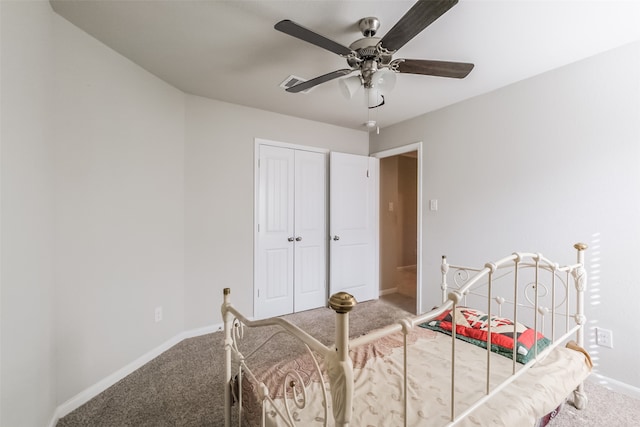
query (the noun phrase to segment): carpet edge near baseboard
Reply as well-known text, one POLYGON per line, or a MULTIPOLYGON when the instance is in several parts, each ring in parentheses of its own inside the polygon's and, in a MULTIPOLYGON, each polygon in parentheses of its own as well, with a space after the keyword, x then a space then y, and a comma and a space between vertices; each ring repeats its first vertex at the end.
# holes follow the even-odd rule
POLYGON ((57 406, 47 427, 56 427, 58 420, 80 407, 104 391, 174 346, 186 339, 221 331, 223 327, 223 323, 219 323, 182 332, 149 351, 128 364, 77 394, 58 406, 57 406))
POLYGON ((640 388, 620 381, 600 374, 595 370, 586 380, 615 392, 637 399, 640 399, 640 388))
MULTIPOLYGON (((224 324, 220 323, 182 332, 161 344, 110 375, 106 377, 72 397, 63 403, 57 406, 47 427, 55 427, 59 419, 65 416, 86 403, 107 389, 174 346, 186 339, 192 338, 211 333, 217 332, 222 330, 224 324)), ((594 372, 586 380, 633 398, 640 399, 640 388, 633 386, 594 372)))

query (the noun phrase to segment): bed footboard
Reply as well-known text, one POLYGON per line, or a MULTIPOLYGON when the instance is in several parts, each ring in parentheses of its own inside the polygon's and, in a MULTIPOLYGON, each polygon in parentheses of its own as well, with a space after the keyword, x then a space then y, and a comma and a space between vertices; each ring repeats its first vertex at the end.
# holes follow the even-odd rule
POLYGON ((273 392, 259 377, 247 363, 248 359, 258 352, 277 335, 286 334, 300 341, 306 350, 306 354, 312 359, 318 381, 321 386, 325 425, 329 419, 334 420, 336 426, 349 426, 352 414, 353 382, 353 365, 349 353, 349 313, 356 303, 355 298, 346 292, 335 293, 329 300, 329 305, 335 312, 335 346, 326 346, 291 323, 280 318, 251 321, 236 310, 230 302, 231 290, 225 287, 223 294, 224 298, 222 309, 224 324, 225 373, 224 400, 225 427, 231 426, 232 406, 236 405, 239 426, 242 422, 243 410, 243 376, 255 383, 262 406, 261 425, 265 425, 265 421, 268 405, 273 416, 285 425, 295 426, 298 416, 296 411, 305 409, 307 398, 307 384, 297 371, 288 371, 284 373, 281 385, 284 404, 284 408, 278 406, 272 398, 273 392), (246 355, 240 348, 245 327, 255 328, 266 327, 275 327, 275 331, 256 348, 246 355), (323 379, 327 378, 331 392, 331 400, 323 379), (235 363, 237 374, 233 375, 235 363), (329 408, 333 414, 328 414, 329 408), (323 360, 318 360, 317 355, 323 360))
MULTIPOLYGON (((471 415, 476 416, 491 407, 500 392, 512 397, 508 388, 518 388, 517 382, 549 371, 547 364, 563 359, 575 364, 571 385, 557 392, 559 399, 566 397, 574 386, 574 405, 583 409, 588 401, 581 381, 589 373, 573 350, 564 350, 560 345, 573 338, 579 347, 584 347, 584 294, 587 282, 584 260, 585 244, 576 244, 577 264, 560 266, 538 253, 517 253, 477 269, 448 264, 446 257, 441 260, 443 304, 428 313, 406 318, 399 322, 349 340, 349 314, 357 301, 348 293, 340 292, 330 297, 329 305, 335 312, 335 344, 327 346, 286 320, 279 318, 251 321, 236 310, 230 302, 230 290, 225 288, 222 309, 225 338, 225 427, 231 426, 233 404, 236 408, 240 426, 243 418, 243 378, 254 383, 261 409, 259 425, 264 426, 267 418, 275 425, 309 425, 309 418, 299 418, 302 410, 313 406, 312 422, 321 425, 349 426, 367 419, 378 421, 377 409, 398 418, 388 421, 395 425, 425 425, 423 415, 429 414, 430 422, 444 420, 439 426, 465 425, 471 415), (282 376, 278 384, 270 380, 269 386, 247 361, 260 353, 273 337, 284 334, 297 340, 305 350, 304 363, 299 359, 274 368, 282 376), (467 301, 479 297, 488 313, 475 319, 486 331, 484 350, 477 347, 478 343, 456 343, 461 335, 457 308, 467 309, 467 301), (431 397, 415 394, 427 377, 435 370, 450 369, 448 403, 446 397, 437 399, 439 407, 448 406, 449 412, 436 416, 420 404, 431 397), (467 387, 459 383, 467 376, 466 365, 456 366, 473 352, 485 358, 486 378, 479 394, 464 395, 458 408, 458 394, 467 387), (374 383, 393 388, 389 398, 380 398, 402 407, 392 410, 379 408, 366 400, 375 397, 381 385, 377 385, 365 396, 355 395, 355 388, 374 383), (245 352, 240 345, 245 328, 272 328, 271 335, 255 349, 245 352), (496 354, 493 337, 506 325, 511 329, 512 345, 511 354, 496 354), (450 354, 438 353, 433 360, 445 360, 441 369, 423 359, 431 349, 442 345, 450 345, 450 354), (362 378, 376 370, 387 372, 397 383, 377 382, 377 378, 362 378), (290 367, 303 364, 313 371, 313 385, 290 367), (534 344, 529 353, 520 348, 520 336, 534 336, 534 344), (493 326, 495 312, 503 316, 503 310, 514 317, 511 324, 498 317, 498 326, 493 326), (450 323, 449 336, 436 332, 444 320, 450 323), (542 349, 538 349, 538 338, 543 332, 551 337, 542 349), (432 370, 415 371, 409 365, 416 362, 432 370), (427 342, 428 333, 443 337, 438 343, 427 342), (532 330, 521 331, 521 317, 532 325, 532 330), (362 348, 379 345, 372 360, 368 359, 370 351, 362 348), (492 371, 494 363, 506 372, 503 376, 492 371), (508 291, 500 290, 499 282, 506 282, 508 291), (309 395, 312 388, 316 391, 315 402, 309 395), (475 348, 460 353, 464 346, 475 348), (280 391, 277 399, 273 396, 276 388, 280 391)), ((554 383, 563 383, 551 374, 554 383)), ((483 384, 481 377, 474 384, 483 384)), ((531 393, 521 392, 525 398, 531 393)))

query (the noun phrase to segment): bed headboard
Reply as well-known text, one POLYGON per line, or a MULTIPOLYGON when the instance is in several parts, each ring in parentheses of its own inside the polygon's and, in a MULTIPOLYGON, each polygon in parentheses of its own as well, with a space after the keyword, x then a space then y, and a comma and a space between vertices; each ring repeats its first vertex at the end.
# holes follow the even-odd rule
MULTIPOLYGON (((535 328, 553 340, 559 335, 567 332, 572 326, 572 320, 579 325, 584 324, 584 291, 586 287, 586 276, 584 266, 584 253, 588 246, 583 243, 576 243, 577 263, 560 267, 539 253, 515 253, 496 262, 488 263, 482 268, 476 268, 450 264, 446 256, 442 256, 441 269, 442 279, 441 283, 442 301, 453 300, 458 304, 484 309, 487 313, 502 316, 507 316, 535 328), (574 292, 578 292, 577 299, 572 298, 574 292)), ((582 328, 576 340, 583 346, 582 328)))

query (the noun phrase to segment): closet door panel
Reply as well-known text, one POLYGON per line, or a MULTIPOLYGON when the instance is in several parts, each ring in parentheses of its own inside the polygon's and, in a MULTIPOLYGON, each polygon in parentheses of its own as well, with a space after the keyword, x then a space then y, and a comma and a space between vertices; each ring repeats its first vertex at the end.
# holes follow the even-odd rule
POLYGON ((256 317, 262 318, 280 315, 293 312, 294 280, 294 200, 295 158, 293 150, 263 145, 260 149, 259 160, 258 258, 257 269, 257 302, 255 310, 256 317))
POLYGON ((326 156, 321 153, 296 150, 295 155, 295 223, 294 286, 294 311, 301 311, 326 305, 327 297, 326 284, 327 280, 326 265, 327 259, 326 246, 327 242, 326 213, 326 156))
POLYGON ((330 294, 344 290, 354 296, 358 302, 377 298, 378 294, 377 290, 378 284, 377 274, 378 268, 376 243, 378 224, 378 159, 369 157, 343 153, 331 152, 330 161, 330 294))

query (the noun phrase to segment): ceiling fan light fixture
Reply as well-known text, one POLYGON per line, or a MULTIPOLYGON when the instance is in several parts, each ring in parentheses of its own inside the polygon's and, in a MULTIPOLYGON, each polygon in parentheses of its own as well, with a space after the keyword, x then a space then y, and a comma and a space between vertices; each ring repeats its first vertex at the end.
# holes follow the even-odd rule
POLYGON ((386 69, 382 69, 375 72, 372 77, 371 84, 373 88, 377 88, 380 93, 384 94, 392 91, 395 86, 396 80, 396 72, 386 69))
POLYGON ((365 85, 366 91, 366 97, 367 107, 370 109, 379 107, 385 104, 385 95, 391 91, 395 87, 396 77, 395 72, 388 70, 378 70, 371 76, 369 85, 365 85))
POLYGON ((393 59, 393 55, 401 48, 456 4, 459 0, 417 0, 411 8, 399 19, 383 37, 376 37, 380 24, 378 18, 369 16, 360 20, 358 25, 364 37, 353 42, 348 47, 287 19, 280 21, 274 25, 274 29, 338 55, 347 60, 349 68, 341 69, 314 78, 285 90, 296 93, 334 79, 343 78, 339 82, 340 90, 347 99, 352 99, 359 91, 360 86, 365 86, 364 97, 357 96, 366 103, 369 112, 385 104, 385 95, 394 89, 396 78, 396 73, 425 75, 454 78, 465 78, 475 65, 468 63, 400 58, 393 59), (354 72, 359 72, 358 76, 342 78, 354 72))
POLYGON ((376 108, 384 105, 385 101, 384 95, 376 88, 366 88, 366 99, 367 107, 370 109, 376 108))
POLYGON ((338 84, 342 93, 344 97, 348 99, 352 99, 359 90, 362 85, 362 82, 360 76, 352 76, 338 80, 338 84))

